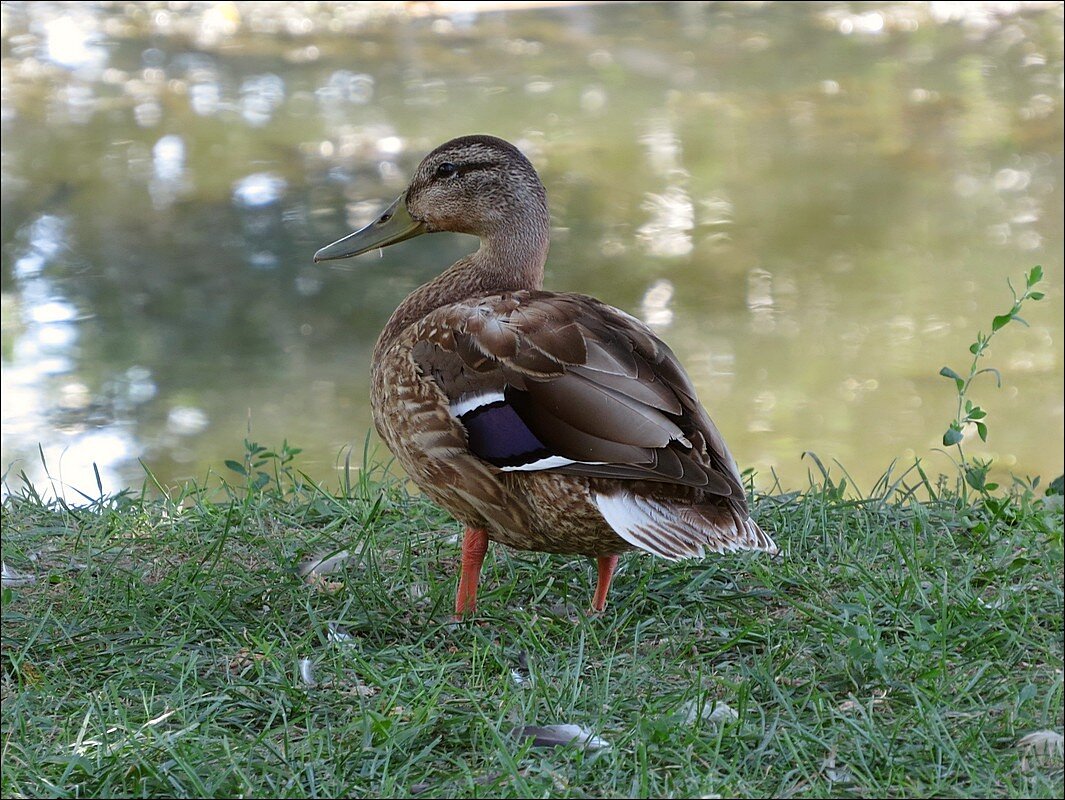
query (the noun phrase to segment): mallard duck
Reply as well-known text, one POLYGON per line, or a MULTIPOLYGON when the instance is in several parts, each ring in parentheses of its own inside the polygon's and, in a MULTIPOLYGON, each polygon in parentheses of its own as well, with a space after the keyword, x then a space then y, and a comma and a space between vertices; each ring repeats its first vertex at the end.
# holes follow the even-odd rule
POLYGON ((598 580, 591 607, 603 612, 619 554, 635 548, 671 560, 744 549, 776 552, 775 544, 750 516, 741 477, 721 435, 699 401, 689 377, 670 348, 639 319, 589 296, 542 290, 550 230, 545 188, 533 166, 514 145, 495 137, 474 134, 447 141, 423 158, 407 190, 371 224, 317 251, 314 261, 351 257, 428 233, 451 231, 479 236, 480 247, 410 294, 392 314, 373 349, 371 402, 376 429, 413 481, 427 495, 465 525, 455 617, 473 613, 481 567, 490 540, 516 549, 587 555, 597 560, 598 580))

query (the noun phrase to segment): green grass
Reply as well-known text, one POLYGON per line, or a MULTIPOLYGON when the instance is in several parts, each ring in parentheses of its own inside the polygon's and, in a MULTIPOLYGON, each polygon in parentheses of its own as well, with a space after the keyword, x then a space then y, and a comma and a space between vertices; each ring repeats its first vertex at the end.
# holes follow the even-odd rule
POLYGON ((782 546, 784 557, 737 555, 675 565, 634 554, 624 557, 604 616, 586 617, 595 571, 586 559, 491 550, 482 579, 479 616, 473 623, 448 624, 456 583, 458 527, 443 513, 393 484, 366 478, 337 497, 299 480, 288 463, 260 489, 190 487, 177 497, 125 494, 76 509, 23 491, 3 502, 3 560, 37 583, 3 589, 2 792, 10 796, 674 796, 1062 796, 1061 760, 1023 762, 1016 741, 1031 731, 1063 728, 1062 513, 1060 499, 1025 490, 974 505, 938 488, 927 502, 847 499, 830 481, 799 494, 756 502, 756 515, 782 546), (512 734, 522 724, 578 723, 610 742, 608 750, 535 749, 512 734), (309 586, 296 568, 309 553, 352 551, 340 570, 309 586), (688 708, 708 709, 727 703, 737 719, 687 721, 688 708), (316 686, 300 679, 300 659, 311 659, 316 686))

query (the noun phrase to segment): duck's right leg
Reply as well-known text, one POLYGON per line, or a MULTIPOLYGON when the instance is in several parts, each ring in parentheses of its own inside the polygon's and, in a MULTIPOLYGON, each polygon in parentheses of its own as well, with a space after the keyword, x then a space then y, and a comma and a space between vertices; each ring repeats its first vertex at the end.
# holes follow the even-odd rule
POLYGON ((471 614, 476 610, 476 597, 480 574, 489 541, 487 531, 483 529, 467 528, 463 537, 459 585, 455 605, 455 620, 461 620, 464 615, 471 614))
POLYGON ((607 597, 612 579, 618 560, 618 555, 597 557, 597 566, 598 578, 596 590, 593 598, 591 610, 596 613, 604 611, 607 603, 607 597))

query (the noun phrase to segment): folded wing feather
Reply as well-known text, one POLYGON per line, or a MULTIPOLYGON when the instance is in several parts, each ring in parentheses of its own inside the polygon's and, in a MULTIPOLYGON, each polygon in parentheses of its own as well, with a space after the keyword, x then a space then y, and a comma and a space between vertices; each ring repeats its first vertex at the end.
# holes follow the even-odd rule
POLYGON ((413 354, 421 371, 434 380, 451 405, 451 412, 469 431, 471 452, 505 469, 554 469, 573 474, 679 484, 744 503, 739 476, 716 428, 699 404, 690 381, 671 350, 634 317, 589 297, 561 293, 518 291, 441 307, 418 323, 413 354))

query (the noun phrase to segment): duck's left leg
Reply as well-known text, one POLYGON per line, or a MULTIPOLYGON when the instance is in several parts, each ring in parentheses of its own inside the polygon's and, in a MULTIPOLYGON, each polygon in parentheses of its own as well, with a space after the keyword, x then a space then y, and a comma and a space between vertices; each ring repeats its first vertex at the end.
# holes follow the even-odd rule
POLYGON ((614 571, 618 561, 618 555, 597 557, 598 581, 592 604, 592 612, 601 612, 605 610, 609 590, 614 571))
POLYGON ((456 599, 455 612, 455 619, 460 620, 464 615, 473 613, 476 609, 476 596, 480 573, 489 542, 487 531, 483 529, 467 528, 463 537, 459 585, 456 599))

